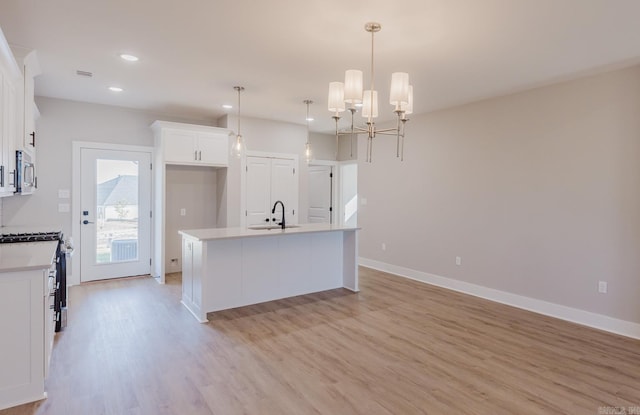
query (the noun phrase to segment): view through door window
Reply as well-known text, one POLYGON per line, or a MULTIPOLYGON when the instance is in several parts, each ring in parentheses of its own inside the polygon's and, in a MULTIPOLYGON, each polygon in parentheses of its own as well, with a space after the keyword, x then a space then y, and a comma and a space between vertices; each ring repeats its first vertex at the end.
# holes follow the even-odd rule
POLYGON ((138 230, 139 226, 138 213, 138 198, 139 190, 138 186, 139 166, 137 161, 98 159, 96 166, 97 227, 96 236, 96 263, 101 264, 117 262, 138 261, 138 230))

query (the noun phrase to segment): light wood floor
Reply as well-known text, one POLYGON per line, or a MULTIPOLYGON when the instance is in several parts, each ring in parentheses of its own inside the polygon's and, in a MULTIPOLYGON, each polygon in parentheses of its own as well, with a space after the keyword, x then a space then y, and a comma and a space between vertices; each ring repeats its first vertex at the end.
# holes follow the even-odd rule
POLYGON ((640 341, 613 335, 378 272, 361 267, 361 293, 355 294, 342 289, 211 314, 209 324, 199 324, 180 304, 180 275, 172 275, 164 287, 147 277, 85 284, 71 288, 69 327, 57 336, 46 400, 0 412, 4 414, 155 414, 542 414, 598 414, 602 407, 640 407, 640 341))

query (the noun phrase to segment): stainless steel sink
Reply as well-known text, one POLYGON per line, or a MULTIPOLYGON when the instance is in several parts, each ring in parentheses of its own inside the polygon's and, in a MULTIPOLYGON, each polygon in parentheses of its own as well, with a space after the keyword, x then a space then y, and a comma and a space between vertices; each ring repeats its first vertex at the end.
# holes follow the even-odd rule
MULTIPOLYGON (((264 224, 266 225, 261 225, 249 226, 248 229, 253 230, 277 230, 282 229, 282 227, 278 225, 270 224, 264 224)), ((286 225, 284 229, 295 228, 301 227, 298 225, 286 225)))

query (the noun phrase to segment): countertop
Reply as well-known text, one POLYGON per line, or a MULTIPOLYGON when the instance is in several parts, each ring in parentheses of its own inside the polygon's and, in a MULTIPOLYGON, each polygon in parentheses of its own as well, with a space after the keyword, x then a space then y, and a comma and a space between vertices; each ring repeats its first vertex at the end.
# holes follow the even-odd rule
POLYGON ((58 241, 49 241, 46 242, 9 243, 0 244, 0 272, 24 271, 49 268, 53 262, 58 244, 58 241))
POLYGON ((232 239, 252 237, 258 237, 273 236, 319 232, 348 231, 354 231, 361 228, 328 224, 312 224, 304 224, 282 230, 281 228, 277 228, 269 230, 254 230, 240 227, 228 228, 215 228, 187 230, 180 230, 179 234, 183 236, 201 241, 224 239, 232 239))

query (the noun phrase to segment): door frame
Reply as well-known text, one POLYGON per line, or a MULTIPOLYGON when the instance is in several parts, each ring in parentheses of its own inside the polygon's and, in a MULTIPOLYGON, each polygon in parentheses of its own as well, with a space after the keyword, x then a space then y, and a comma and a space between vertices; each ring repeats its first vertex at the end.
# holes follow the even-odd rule
MULTIPOLYGON (((154 160, 154 147, 150 146, 142 146, 96 142, 72 141, 72 180, 71 203, 71 235, 76 240, 75 247, 79 252, 81 248, 80 242, 81 206, 80 194, 81 188, 81 181, 80 177, 81 169, 81 150, 86 149, 126 151, 149 153, 152 164, 154 160)), ((75 285, 80 284, 80 254, 78 251, 71 259, 71 267, 68 267, 71 271, 67 278, 67 285, 75 285)), ((153 213, 155 195, 154 188, 154 175, 151 173, 151 201, 150 208, 153 213)), ((154 253, 154 229, 152 220, 150 232, 150 252, 154 253)), ((151 273, 152 266, 149 266, 149 272, 151 273)))
POLYGON ((242 215, 241 212, 247 209, 246 202, 246 179, 247 157, 259 157, 285 159, 293 159, 294 161, 298 181, 295 192, 294 199, 296 201, 294 209, 298 212, 298 218, 300 217, 299 206, 299 196, 300 180, 301 176, 299 167, 299 158, 298 154, 288 153, 262 152, 263 151, 246 151, 241 158, 240 183, 241 181, 240 190, 240 228, 246 228, 246 215, 242 215))
MULTIPOLYGON (((331 167, 332 176, 331 181, 331 224, 337 224, 337 219, 342 216, 338 214, 340 209, 338 186, 340 170, 338 166, 341 162, 330 160, 312 160, 308 165, 309 167, 314 166, 327 166, 331 167)), ((309 192, 308 186, 309 180, 307 176, 307 188, 309 192)))

